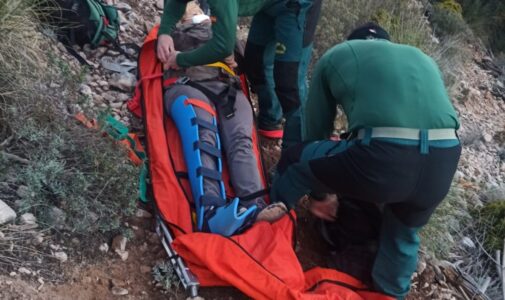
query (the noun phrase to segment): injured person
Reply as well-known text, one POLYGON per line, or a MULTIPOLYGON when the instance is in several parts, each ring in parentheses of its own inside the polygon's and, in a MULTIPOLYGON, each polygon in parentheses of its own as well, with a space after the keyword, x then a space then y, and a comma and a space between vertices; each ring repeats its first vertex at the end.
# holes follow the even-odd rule
MULTIPOLYGON (((183 69, 166 69, 164 75, 164 107, 166 114, 172 118, 179 132, 182 141, 184 155, 195 206, 197 221, 197 230, 215 233, 227 236, 243 231, 257 220, 258 214, 267 206, 263 197, 266 194, 260 167, 253 143, 254 117, 251 105, 241 89, 240 79, 235 74, 233 70, 236 65, 232 55, 222 62, 201 66, 196 66, 183 69), (237 198, 228 201, 222 174, 223 165, 222 154, 226 160, 229 171, 231 185, 237 198)), ((196 4, 191 3, 187 5, 186 13, 171 34, 176 51, 186 52, 197 48, 212 38, 211 21, 196 4)), ((268 216, 261 219, 267 220, 268 216)))

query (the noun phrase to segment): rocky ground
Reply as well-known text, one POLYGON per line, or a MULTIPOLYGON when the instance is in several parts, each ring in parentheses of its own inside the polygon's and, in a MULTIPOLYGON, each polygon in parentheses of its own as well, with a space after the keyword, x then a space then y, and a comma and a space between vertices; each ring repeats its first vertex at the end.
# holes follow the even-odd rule
MULTIPOLYGON (((21 236, 30 248, 26 255, 34 259, 47 260, 53 272, 19 264, 15 267, 1 268, 10 271, 0 275, 0 299, 109 299, 117 297, 128 299, 179 299, 186 297, 181 288, 164 289, 162 283, 154 279, 155 267, 166 258, 153 227, 152 216, 144 210, 139 210, 134 218, 127 221, 133 235, 128 237, 118 235, 100 244, 89 244, 85 241, 58 234, 55 238, 47 232, 37 230, 37 221, 30 213, 19 216, 0 203, 0 224, 15 221, 15 225, 9 225, 0 232, 0 243, 13 243, 14 236, 21 236)), ((496 199, 505 199, 505 95, 504 76, 493 64, 490 58, 477 49, 472 49, 474 57, 460 76, 461 80, 456 88, 455 106, 459 113, 462 126, 459 132, 464 148, 456 179, 474 191, 474 204, 496 199)), ((136 61, 114 50, 103 47, 96 49, 85 47, 78 51, 93 67, 80 87, 80 93, 89 100, 75 106, 75 110, 109 111, 117 118, 134 129, 140 128, 140 121, 131 116, 126 108, 126 102, 131 96, 136 83, 136 61)), ((411 293, 407 299, 479 299, 475 290, 464 279, 453 265, 447 262, 438 262, 425 256, 420 262, 411 293)), ((163 4, 163 0, 122 1, 115 2, 121 13, 121 42, 140 45, 148 30, 159 21, 163 4)), ((324 264, 320 257, 324 251, 320 241, 313 242, 310 232, 313 221, 310 217, 301 215, 298 253, 305 267, 324 264)), ((246 298, 234 289, 211 289, 203 289, 202 296, 211 299, 246 298)), ((280 149, 278 143, 266 142, 262 145, 268 165, 273 165, 280 149)), ((77 61, 65 51, 64 46, 55 44, 54 51, 70 62, 71 66, 78 68, 77 61)), ((134 47, 127 47, 126 51, 135 56, 134 47)))

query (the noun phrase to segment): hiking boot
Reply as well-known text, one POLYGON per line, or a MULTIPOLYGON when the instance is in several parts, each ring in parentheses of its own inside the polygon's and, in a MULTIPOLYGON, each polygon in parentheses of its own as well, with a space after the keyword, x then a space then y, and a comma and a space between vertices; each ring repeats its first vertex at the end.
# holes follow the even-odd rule
POLYGON ((278 220, 288 213, 288 210, 285 204, 281 202, 276 202, 278 203, 273 203, 264 208, 258 215, 256 219, 256 222, 261 221, 265 221, 271 223, 272 223, 278 220))
POLYGON ((258 134, 266 138, 275 139, 282 139, 283 135, 283 126, 280 122, 279 124, 271 125, 259 125, 257 130, 258 134))

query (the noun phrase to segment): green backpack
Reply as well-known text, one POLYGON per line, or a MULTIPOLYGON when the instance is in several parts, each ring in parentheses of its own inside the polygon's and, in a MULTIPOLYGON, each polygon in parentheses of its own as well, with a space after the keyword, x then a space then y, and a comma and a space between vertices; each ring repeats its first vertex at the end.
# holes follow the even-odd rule
POLYGON ((89 43, 93 48, 103 45, 117 45, 120 26, 119 14, 116 8, 106 4, 100 0, 58 0, 56 1, 60 8, 60 15, 58 19, 57 27, 59 30, 58 35, 63 44, 71 46, 75 44, 82 46, 89 43))

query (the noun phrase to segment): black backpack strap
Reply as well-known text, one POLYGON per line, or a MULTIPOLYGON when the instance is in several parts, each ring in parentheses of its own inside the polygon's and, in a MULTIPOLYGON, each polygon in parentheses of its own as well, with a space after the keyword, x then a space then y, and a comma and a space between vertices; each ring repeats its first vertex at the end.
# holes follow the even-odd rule
POLYGON ((114 49, 121 53, 122 54, 126 57, 131 60, 136 61, 137 58, 126 52, 123 47, 125 47, 133 48, 138 54, 141 48, 137 45, 133 43, 124 43, 120 44, 118 39, 115 39, 111 36, 105 31, 102 31, 102 34, 107 37, 114 47, 114 49))
POLYGON ((69 37, 65 36, 60 36, 59 40, 63 45, 69 54, 76 58, 81 65, 84 65, 92 69, 93 69, 93 66, 87 62, 87 60, 80 55, 71 45, 76 43, 75 42, 75 30, 71 29, 70 28, 69 37))
POLYGON ((264 188, 266 189, 263 189, 248 195, 243 197, 239 197, 240 201, 248 201, 253 200, 259 197, 266 195, 270 192, 270 189, 268 188, 264 188))
POLYGON ((200 84, 190 80, 188 80, 185 84, 195 88, 199 90, 207 96, 215 105, 219 105, 226 119, 232 118, 234 116, 235 108, 235 104, 237 92, 237 86, 234 84, 229 84, 226 90, 222 94, 217 94, 200 84))

